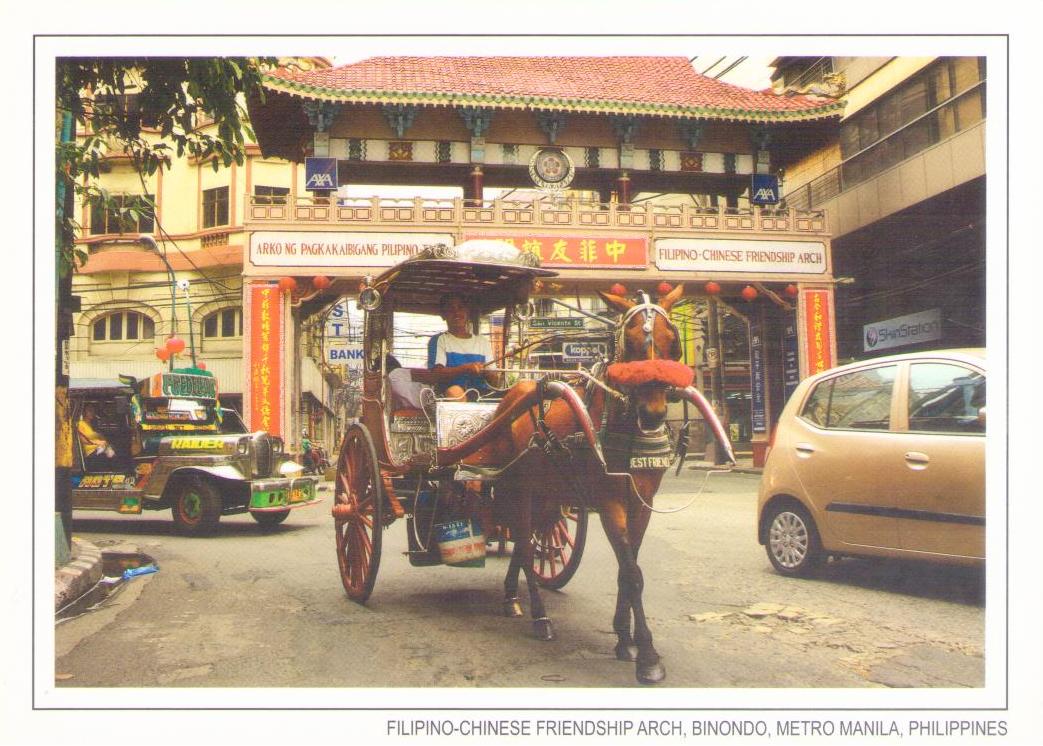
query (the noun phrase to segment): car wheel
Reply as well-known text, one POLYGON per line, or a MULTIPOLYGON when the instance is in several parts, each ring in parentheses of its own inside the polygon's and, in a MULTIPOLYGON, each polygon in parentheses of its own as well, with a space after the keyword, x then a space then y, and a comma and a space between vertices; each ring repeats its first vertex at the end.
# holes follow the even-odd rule
POLYGON ((771 507, 767 522, 767 532, 765 545, 769 560, 778 573, 786 576, 795 577, 805 576, 821 565, 824 558, 816 526, 808 513, 803 507, 789 503, 780 503, 771 507))
POLYGON ((213 532, 217 526, 222 513, 222 500, 219 492, 210 481, 197 477, 193 477, 180 481, 173 496, 172 505, 173 520, 178 531, 186 535, 201 535, 213 532))

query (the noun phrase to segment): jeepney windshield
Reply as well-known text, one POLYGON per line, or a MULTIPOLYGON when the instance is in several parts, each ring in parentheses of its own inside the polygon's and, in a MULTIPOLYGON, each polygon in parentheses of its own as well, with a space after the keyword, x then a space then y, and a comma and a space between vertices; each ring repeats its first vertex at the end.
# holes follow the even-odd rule
POLYGON ((207 428, 216 427, 217 421, 215 403, 211 401, 181 398, 162 398, 143 398, 142 403, 142 424, 146 426, 153 425, 175 425, 186 428, 207 428))

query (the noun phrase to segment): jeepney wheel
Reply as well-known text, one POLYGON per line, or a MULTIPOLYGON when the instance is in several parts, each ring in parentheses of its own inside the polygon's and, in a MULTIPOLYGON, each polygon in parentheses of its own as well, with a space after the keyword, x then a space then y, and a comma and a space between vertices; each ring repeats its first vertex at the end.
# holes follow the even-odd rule
POLYGON ((333 513, 335 524, 337 556, 343 586, 349 598, 360 603, 365 602, 372 592, 380 562, 383 519, 383 483, 372 438, 364 425, 352 424, 344 437, 337 465, 333 513))
POLYGON ((175 488, 171 506, 174 523, 179 532, 186 535, 201 535, 210 533, 216 529, 222 512, 222 499, 216 487, 208 480, 194 476, 179 481, 175 488))
POLYGON ((560 589, 570 581, 577 569, 584 550, 587 532, 588 514, 586 506, 562 508, 562 518, 545 531, 534 531, 531 539, 534 545, 533 558, 533 569, 540 587, 551 589, 560 589))
POLYGON ((291 511, 289 509, 282 511, 250 512, 253 518, 261 527, 273 527, 282 523, 289 515, 291 511))

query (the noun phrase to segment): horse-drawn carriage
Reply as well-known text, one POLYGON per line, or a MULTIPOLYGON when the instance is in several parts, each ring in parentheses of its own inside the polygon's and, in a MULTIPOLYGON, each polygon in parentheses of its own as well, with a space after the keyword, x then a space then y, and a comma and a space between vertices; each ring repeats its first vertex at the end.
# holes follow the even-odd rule
MULTIPOLYGON (((687 399, 702 413, 726 460, 735 461, 724 429, 704 397, 692 385, 692 370, 680 363, 679 334, 670 319, 669 308, 684 292, 679 285, 654 302, 643 292, 630 299, 614 293, 599 293, 609 307, 622 315, 617 319, 580 311, 602 326, 606 356, 586 369, 548 371, 529 365, 527 353, 535 344, 527 335, 534 285, 555 272, 539 267, 538 258, 501 241, 470 241, 453 248, 431 248, 365 282, 358 303, 365 310, 362 415, 343 438, 338 460, 334 510, 338 561, 344 587, 350 599, 363 603, 372 593, 380 562, 383 529, 405 517, 410 560, 414 565, 465 564, 483 555, 486 535, 494 529, 514 542, 505 584, 504 613, 520 617, 519 573, 525 573, 536 636, 548 640, 554 635, 538 587, 560 588, 572 577, 582 556, 588 511, 597 512, 620 565, 619 592, 614 623, 617 658, 636 661, 638 681, 654 684, 666 675, 652 642, 641 603, 641 574, 636 558, 662 476, 677 456, 683 458, 684 438, 672 439, 665 423, 667 400, 687 399), (499 348, 480 373, 494 381, 491 392, 462 399, 438 398, 437 387, 420 389, 419 401, 405 407, 394 389, 396 313, 439 314, 442 301, 448 292, 466 299, 473 313, 470 331, 478 335, 481 315, 503 312, 499 348)), ((417 368, 414 377, 431 376, 417 368)))

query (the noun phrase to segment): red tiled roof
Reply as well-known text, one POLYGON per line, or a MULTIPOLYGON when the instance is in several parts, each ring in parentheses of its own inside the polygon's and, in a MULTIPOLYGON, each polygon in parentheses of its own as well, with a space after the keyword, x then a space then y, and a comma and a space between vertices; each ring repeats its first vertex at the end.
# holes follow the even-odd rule
POLYGON ((304 71, 280 68, 265 76, 266 87, 299 97, 344 102, 544 109, 722 119, 759 120, 803 120, 840 115, 841 104, 833 100, 807 95, 787 96, 735 86, 697 73, 685 57, 376 57, 333 68, 304 71))

